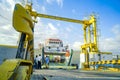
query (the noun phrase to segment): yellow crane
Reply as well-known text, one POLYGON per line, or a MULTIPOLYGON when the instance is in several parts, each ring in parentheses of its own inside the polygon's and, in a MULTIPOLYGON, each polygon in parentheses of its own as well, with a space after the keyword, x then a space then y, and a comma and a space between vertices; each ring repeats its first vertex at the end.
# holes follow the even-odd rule
POLYGON ((64 21, 76 23, 81 24, 83 25, 84 37, 84 43, 81 47, 81 52, 85 54, 86 58, 84 66, 85 68, 89 68, 89 53, 92 52, 98 52, 97 37, 96 20, 96 19, 93 14, 92 16, 91 14, 90 19, 86 20, 80 20, 67 18, 56 16, 49 15, 45 14, 38 13, 34 11, 32 11, 32 6, 28 4, 25 7, 25 8, 19 4, 16 4, 14 9, 13 16, 13 26, 15 29, 17 31, 21 33, 21 35, 17 52, 16 57, 16 59, 12 59, 4 61, 0 67, 0 80, 15 80, 19 78, 22 80, 29 80, 32 72, 32 67, 34 58, 34 54, 33 43, 34 39, 33 35, 34 31, 34 23, 36 23, 36 18, 36 17, 47 18, 51 19, 64 21), (91 37, 91 30, 93 33, 93 40, 91 37), (32 17, 34 17, 35 18, 33 21, 32 17), (91 29, 92 27, 92 31, 91 29), (88 33, 87 32, 88 30, 88 33), (88 35, 88 38, 87 36, 88 35))
POLYGON ((30 5, 26 5, 26 9, 31 13, 29 14, 35 18, 38 17, 42 18, 46 18, 51 19, 63 21, 75 23, 82 24, 83 26, 84 36, 83 34, 84 38, 84 43, 81 47, 82 54, 83 52, 85 55, 85 62, 84 66, 85 68, 89 68, 89 53, 93 52, 97 53, 98 52, 97 37, 96 21, 96 19, 94 15, 91 15, 89 20, 81 20, 73 19, 62 17, 50 15, 38 13, 34 11, 32 11, 32 6, 30 5), (93 39, 90 37, 92 36, 91 31, 93 34, 93 39), (92 31, 91 29, 92 27, 92 31), (87 32, 88 30, 88 34, 87 32))

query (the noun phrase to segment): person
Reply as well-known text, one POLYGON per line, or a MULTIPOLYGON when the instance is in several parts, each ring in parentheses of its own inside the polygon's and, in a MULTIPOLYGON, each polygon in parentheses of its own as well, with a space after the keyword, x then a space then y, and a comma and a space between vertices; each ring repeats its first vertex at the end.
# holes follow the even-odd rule
POLYGON ((34 61, 35 65, 35 69, 38 69, 38 61, 37 60, 38 56, 37 54, 34 61))
POLYGON ((49 67, 49 57, 47 55, 45 58, 45 64, 47 70, 49 67))
POLYGON ((38 57, 37 56, 38 65, 38 69, 41 69, 41 64, 42 58, 40 53, 38 57))

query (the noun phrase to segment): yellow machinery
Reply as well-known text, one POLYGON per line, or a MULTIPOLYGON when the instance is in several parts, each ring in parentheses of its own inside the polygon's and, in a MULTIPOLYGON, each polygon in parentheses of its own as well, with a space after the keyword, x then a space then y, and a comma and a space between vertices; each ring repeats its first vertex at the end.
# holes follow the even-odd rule
POLYGON ((107 70, 111 69, 111 71, 120 71, 120 68, 118 67, 108 67, 105 65, 114 65, 119 66, 120 64, 120 60, 106 60, 108 61, 103 60, 102 61, 94 62, 89 62, 89 65, 94 67, 94 71, 95 69, 95 65, 99 65, 98 69, 103 70, 103 68, 107 68, 105 69, 107 70), (101 67, 102 67, 102 68, 101 69, 101 67))
POLYGON ((20 5, 18 4, 16 4, 14 9, 13 16, 13 26, 17 31, 21 33, 19 44, 16 56, 16 59, 5 60, 2 64, 1 66, 0 64, 0 80, 29 80, 32 72, 32 67, 34 54, 33 53, 33 30, 34 26, 33 25, 33 21, 31 16, 27 10, 26 12, 26 9, 20 5))
POLYGON ((89 68, 89 53, 92 52, 98 52, 97 42, 96 19, 94 16, 95 15, 91 15, 89 20, 79 20, 67 18, 55 16, 43 14, 38 13, 34 11, 32 11, 32 6, 27 4, 24 9, 20 4, 16 4, 14 9, 13 18, 13 26, 16 30, 17 31, 21 33, 21 35, 17 52, 16 57, 16 59, 7 60, 2 63, 2 65, 0 65, 0 80, 17 80, 15 79, 25 80, 30 79, 30 76, 32 72, 32 66, 34 58, 33 45, 33 39, 34 25, 33 25, 36 21, 35 22, 36 17, 48 18, 51 19, 64 21, 76 23, 81 24, 83 25, 84 35, 84 43, 81 47, 82 53, 84 53, 86 57, 86 60, 84 66, 85 68, 89 68), (91 40, 91 35, 94 38, 92 39, 91 40), (34 17, 34 20, 31 18, 34 17), (93 35, 91 33, 92 31, 93 35), (88 32, 88 34, 87 34, 86 33, 88 32), (87 35, 88 35, 88 39, 87 36, 87 35))
POLYGON ((67 18, 56 16, 49 15, 43 14, 38 13, 34 11, 32 11, 32 6, 30 5, 26 5, 26 9, 30 12, 31 16, 35 17, 34 18, 38 17, 47 18, 51 19, 64 21, 76 23, 81 24, 83 25, 84 35, 84 43, 81 47, 82 53, 86 54, 85 55, 85 62, 84 66, 85 68, 89 68, 89 53, 97 53, 98 51, 97 40, 97 36, 96 21, 96 17, 95 19, 94 15, 91 15, 89 20, 79 20, 67 18), (85 33, 89 32, 88 33, 88 34, 85 33), (93 39, 91 37, 92 35, 93 39))
POLYGON ((16 4, 14 9, 13 18, 13 26, 15 29, 17 31, 21 33, 20 37, 19 44, 16 56, 16 59, 5 60, 0 67, 0 80, 19 80, 17 79, 22 80, 29 80, 32 73, 32 68, 34 57, 33 41, 34 25, 37 21, 35 20, 37 17, 46 18, 57 20, 65 21, 70 22, 81 24, 83 25, 84 37, 84 43, 81 47, 81 53, 85 54, 85 63, 83 63, 85 69, 89 68, 91 65, 94 66, 97 64, 120 64, 120 61, 103 61, 93 62, 89 62, 89 54, 91 53, 108 54, 112 54, 109 52, 99 52, 97 42, 97 35, 96 18, 92 14, 88 20, 80 20, 67 18, 56 16, 49 15, 38 13, 34 11, 32 11, 32 6, 28 4, 26 4, 25 8, 20 5, 21 4, 16 4), (34 21, 33 19, 34 17, 34 21))

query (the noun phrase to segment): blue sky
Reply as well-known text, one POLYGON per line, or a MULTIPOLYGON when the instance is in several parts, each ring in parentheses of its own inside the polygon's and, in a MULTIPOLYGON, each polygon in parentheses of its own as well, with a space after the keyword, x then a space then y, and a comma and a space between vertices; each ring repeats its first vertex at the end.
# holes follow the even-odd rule
MULTIPOLYGON (((97 21, 97 26, 100 34, 99 39, 99 49, 102 51, 110 51, 114 53, 120 53, 120 35, 119 37, 120 31, 120 0, 32 0, 33 2, 33 9, 38 12, 41 13, 65 17, 77 19, 81 20, 88 19, 90 15, 94 13, 96 15, 97 21)), ((76 49, 80 49, 80 45, 84 44, 83 43, 83 36, 82 25, 80 24, 65 22, 53 20, 45 19, 41 18, 37 18, 38 22, 35 27, 35 48, 38 48, 38 44, 40 43, 44 43, 44 40, 48 38, 61 38, 66 46, 68 44, 71 48, 76 49)), ((0 25, 2 26, 0 29, 0 38, 2 39, 0 42, 0 44, 7 44, 16 45, 17 40, 18 40, 17 36, 19 35, 12 27, 11 21, 10 22, 6 20, 2 17, 0 16, 0 19, 2 19, 2 21, 0 21, 0 25), (6 36, 6 35, 8 35, 7 39, 6 36), (8 39, 11 38, 11 40, 8 39), (2 22, 4 21, 5 23, 2 22), (16 39, 16 43, 15 41, 16 39)), ((25 2, 22 0, 5 0, 7 1, 1 0, 0 2, 1 12, 0 10, 0 15, 7 17, 9 21, 10 20, 12 20, 12 13, 15 3, 17 3, 18 2, 23 4, 25 2)))

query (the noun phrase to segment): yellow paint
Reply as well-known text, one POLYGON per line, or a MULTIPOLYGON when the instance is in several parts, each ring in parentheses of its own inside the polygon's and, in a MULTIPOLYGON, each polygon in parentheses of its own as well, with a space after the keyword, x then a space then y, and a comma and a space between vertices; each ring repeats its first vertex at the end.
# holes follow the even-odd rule
POLYGON ((112 62, 111 60, 112 64, 116 64, 117 62, 117 60, 112 60, 112 62))
POLYGON ((71 22, 81 24, 83 25, 84 35, 84 43, 81 47, 82 53, 84 52, 86 56, 85 55, 86 59, 87 66, 88 64, 89 66, 88 62, 89 63, 88 57, 89 58, 88 54, 91 52, 96 52, 97 53, 98 52, 97 39, 97 34, 96 21, 96 17, 95 19, 94 15, 91 15, 89 20, 81 20, 73 19, 62 17, 50 15, 38 13, 34 11, 32 11, 32 6, 27 4, 25 8, 26 8, 27 12, 28 10, 32 17, 33 16, 36 20, 36 17, 45 18, 57 20, 71 22), (92 43, 91 34, 92 36, 91 32, 90 28, 92 24, 93 32, 93 40, 94 40, 92 43), (88 30, 88 39, 87 37, 87 33, 86 35, 87 31, 85 30, 88 30), (88 50, 89 48, 89 52, 88 50))
MULTIPOLYGON (((31 74, 32 68, 32 62, 27 60, 15 59, 10 59, 5 61, 1 64, 3 65, 0 65, 0 80, 6 80, 10 79, 13 74, 16 73, 16 74, 15 76, 14 74, 14 79, 17 80, 15 79, 19 80, 18 79, 19 76, 23 76, 27 75, 29 79, 31 74), (25 66, 27 67, 22 68, 19 72, 19 67, 21 66, 25 66), (16 75, 19 73, 20 73, 21 70, 21 73, 25 73, 23 74, 16 75)), ((23 80, 25 79, 20 79, 23 80)))
POLYGON ((101 54, 112 54, 112 52, 98 52, 101 54))
POLYGON ((7 60, 1 65, 0 66, 0 80, 8 80, 13 73, 14 70, 17 66, 18 60, 7 60))
POLYGON ((32 35, 33 37, 32 27, 33 29, 33 23, 32 18, 28 11, 23 7, 19 4, 16 4, 15 7, 13 14, 13 27, 19 32, 25 33, 29 35, 30 36, 28 36, 31 41, 33 39, 32 35))
POLYGON ((117 68, 108 68, 109 71, 115 71, 116 72, 117 71, 118 73, 119 69, 117 68))
MULTIPOLYGON (((18 32, 25 33, 27 35, 26 40, 24 43, 25 48, 28 48, 31 57, 30 57, 33 62, 34 53, 33 48, 33 44, 29 44, 28 46, 28 42, 32 41, 33 39, 33 33, 32 29, 34 29, 33 24, 34 21, 35 23, 35 20, 32 20, 32 15, 36 20, 36 17, 48 18, 51 19, 64 21, 76 23, 81 24, 83 25, 84 35, 84 43, 81 47, 82 53, 85 53, 86 57, 86 62, 84 63, 85 69, 89 69, 89 64, 93 65, 96 64, 105 64, 105 61, 93 62, 89 63, 89 53, 92 52, 96 52, 97 54, 98 50, 97 38, 97 34, 96 17, 95 19, 94 15, 90 16, 90 19, 88 20, 80 20, 67 18, 56 16, 49 15, 38 13, 34 11, 32 11, 32 6, 27 4, 25 8, 20 5, 21 4, 16 4, 15 7, 15 9, 13 13, 13 26, 18 32), (90 26, 92 26, 93 30, 93 41, 92 43, 91 35, 92 35, 90 30, 90 26), (87 35, 87 31, 85 30, 88 30, 88 38, 87 35)), ((24 77, 20 80, 25 79, 29 79, 30 77, 30 75, 32 71, 32 63, 31 61, 23 60, 11 59, 13 60, 7 60, 1 65, 0 66, 0 80, 6 80, 10 78, 13 73, 16 73, 13 71, 18 70, 17 73, 21 74, 19 75, 17 75, 13 78, 20 78, 20 76, 22 76, 24 77), (20 67, 21 65, 26 66, 24 67, 20 67)), ((114 61, 112 61, 113 64, 117 63, 114 61)), ((117 62, 119 63, 120 63, 120 61, 117 62)))
POLYGON ((64 21, 76 23, 81 24, 83 25, 84 35, 84 43, 81 47, 82 51, 83 52, 87 55, 85 56, 86 58, 86 62, 88 66, 89 64, 88 65, 89 62, 88 58, 89 58, 88 54, 91 52, 98 52, 97 40, 97 36, 96 21, 96 17, 95 19, 94 15, 90 16, 90 19, 88 20, 81 20, 73 19, 62 17, 50 15, 38 13, 34 11, 32 11, 32 6, 30 5, 26 5, 26 9, 30 12, 31 16, 35 17, 34 18, 38 17, 51 19, 64 21), (93 40, 95 41, 91 42, 92 41, 91 38, 90 27, 92 24, 93 32, 93 40), (87 30, 88 29, 88 39, 86 34, 87 33, 86 29, 87 30), (88 50, 89 48, 89 52, 88 50))
POLYGON ((101 64, 101 61, 98 61, 98 64, 101 64))
POLYGON ((120 65, 120 60, 118 60, 117 63, 118 64, 120 65))
POLYGON ((110 60, 108 60, 107 59, 106 64, 110 64, 110 60))

